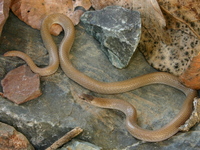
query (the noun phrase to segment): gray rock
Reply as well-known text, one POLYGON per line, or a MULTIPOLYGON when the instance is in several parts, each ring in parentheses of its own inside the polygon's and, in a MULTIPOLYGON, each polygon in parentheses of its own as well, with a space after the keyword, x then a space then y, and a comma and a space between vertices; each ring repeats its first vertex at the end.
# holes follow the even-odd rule
MULTIPOLYGON (((71 80, 59 69, 56 73, 50 76, 41 78, 41 89, 43 94, 34 100, 18 106, 4 98, 0 97, 0 121, 13 126, 19 131, 25 135, 34 147, 38 150, 43 150, 48 147, 54 142, 76 126, 80 127, 85 131, 74 139, 86 141, 100 147, 104 150, 131 150, 136 149, 141 150, 147 150, 151 149, 158 150, 172 150, 188 149, 197 150, 200 145, 199 137, 200 135, 200 125, 197 125, 188 132, 181 132, 166 141, 154 143, 146 143, 136 139, 125 129, 125 115, 119 111, 98 108, 90 105, 80 100, 77 95, 80 93, 88 93, 96 96, 122 99, 131 103, 136 107, 138 114, 138 122, 141 127, 149 129, 157 129, 169 122, 179 111, 185 97, 181 92, 167 86, 161 85, 152 85, 140 88, 136 90, 120 94, 108 95, 98 94, 87 90, 71 80)), ((132 59, 130 65, 125 69, 117 69, 111 65, 104 53, 100 50, 99 46, 95 40, 85 32, 83 26, 79 25, 76 28, 76 39, 70 54, 71 60, 75 67, 86 74, 100 81, 111 82, 123 80, 156 71, 145 60, 142 54, 138 51, 136 51, 134 59, 132 59)), ((19 50, 24 51, 29 54, 40 67, 48 64, 48 56, 42 42, 40 36, 40 32, 29 27, 11 14, 4 28, 0 42, 0 62, 6 73, 24 62, 16 58, 5 58, 1 56, 5 51, 12 50, 19 50)), ((58 45, 64 36, 62 34, 58 37, 53 37, 58 45)))
POLYGON ((104 52, 107 56, 112 64, 116 67, 121 69, 122 68, 126 67, 129 63, 138 45, 140 39, 141 29, 141 23, 140 12, 136 11, 129 10, 119 6, 109 6, 101 10, 95 11, 90 11, 86 12, 82 15, 81 20, 86 28, 87 32, 94 36, 101 44, 101 47, 104 52))
POLYGON ((100 150, 103 149, 99 147, 88 142, 83 141, 79 140, 73 140, 61 148, 57 150, 100 150))
POLYGON ((196 97, 193 102, 193 105, 194 109, 190 117, 185 123, 185 124, 178 128, 182 131, 188 131, 195 125, 200 122, 200 98, 198 98, 196 97))

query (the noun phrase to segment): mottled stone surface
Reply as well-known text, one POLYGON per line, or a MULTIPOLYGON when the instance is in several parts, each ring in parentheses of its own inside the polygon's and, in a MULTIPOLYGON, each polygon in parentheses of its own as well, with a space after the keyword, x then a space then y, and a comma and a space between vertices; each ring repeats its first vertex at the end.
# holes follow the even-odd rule
MULTIPOLYGON (((141 142, 129 134, 125 127, 125 115, 119 111, 97 108, 86 103, 79 99, 77 95, 82 92, 98 96, 122 99, 131 103, 136 107, 138 114, 138 124, 144 128, 151 129, 157 129, 170 121, 179 111, 184 99, 184 95, 179 91, 164 85, 152 85, 140 88, 136 90, 121 94, 109 95, 98 94, 87 90, 71 80, 65 75, 61 69, 57 69, 59 70, 53 75, 41 78, 41 89, 43 94, 33 101, 28 102, 18 106, 4 98, 0 98, 0 121, 7 123, 15 127, 27 137, 37 150, 43 150, 66 133, 75 127, 79 126, 85 131, 75 138, 77 139, 92 143, 104 150, 131 150, 135 149, 140 150, 152 149, 157 150, 178 150, 182 149, 195 150, 199 149, 200 143, 199 139, 200 133, 200 125, 197 125, 188 132, 181 132, 166 141, 155 143, 141 142)), ((117 69, 111 65, 104 53, 100 49, 100 44, 85 32, 84 27, 80 25, 76 27, 76 38, 70 56, 72 62, 76 68, 95 79, 107 82, 119 81, 156 71, 145 60, 141 53, 137 50, 127 69, 117 69)), ((48 57, 47 52, 42 43, 39 31, 32 29, 11 14, 5 26, 0 42, 0 64, 3 69, 3 74, 22 64, 24 62, 17 58, 5 58, 1 55, 8 50, 19 50, 24 51, 29 54, 38 65, 43 66, 48 64, 48 57)), ((57 44, 59 44, 64 34, 54 38, 57 44)))
POLYGON ((101 44, 101 47, 104 52, 107 56, 112 64, 116 67, 118 68, 122 68, 126 67, 129 63, 137 47, 140 40, 141 28, 141 23, 140 12, 136 11, 129 10, 119 6, 109 6, 101 10, 95 11, 88 11, 86 12, 82 15, 81 20, 83 23, 88 33, 95 37, 101 44))
POLYGON ((0 122, 0 149, 3 150, 34 150, 33 146, 32 146, 24 135, 17 131, 11 126, 4 123, 0 122))
POLYGON ((8 17, 10 8, 11 0, 0 0, 0 11, 1 9, 0 14, 0 36, 2 31, 2 30, 6 21, 8 17))
POLYGON ((99 147, 87 142, 79 140, 73 140, 71 141, 67 144, 62 147, 63 148, 57 149, 60 150, 99 150, 103 149, 99 147))
POLYGON ((186 124, 182 125, 179 129, 182 131, 189 131, 192 127, 200 122, 200 98, 195 98, 193 102, 193 105, 194 109, 190 117, 185 123, 186 124))
POLYGON ((17 104, 21 104, 28 101, 36 98, 42 94, 40 88, 40 79, 39 74, 37 74, 33 73, 29 67, 30 66, 24 65, 23 65, 19 67, 15 69, 14 69, 7 73, 7 74, 3 80, 1 80, 1 84, 3 88, 3 96, 17 104))

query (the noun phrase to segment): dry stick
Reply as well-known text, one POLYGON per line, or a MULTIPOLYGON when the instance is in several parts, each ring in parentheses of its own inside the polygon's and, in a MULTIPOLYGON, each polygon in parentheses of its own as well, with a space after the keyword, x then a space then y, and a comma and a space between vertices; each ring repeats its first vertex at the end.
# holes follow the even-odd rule
POLYGON ((69 141, 73 138, 80 134, 80 133, 84 130, 78 127, 75 128, 69 132, 67 133, 62 137, 51 145, 51 146, 46 149, 47 150, 55 150, 64 144, 69 141))

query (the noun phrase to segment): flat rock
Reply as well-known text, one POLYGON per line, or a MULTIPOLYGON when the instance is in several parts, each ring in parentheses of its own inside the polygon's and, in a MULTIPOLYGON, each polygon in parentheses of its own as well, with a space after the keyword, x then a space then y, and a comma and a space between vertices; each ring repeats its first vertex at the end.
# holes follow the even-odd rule
POLYGON ((42 94, 40 88, 40 78, 38 74, 33 73, 27 65, 23 65, 9 72, 8 73, 2 81, 1 79, 1 84, 3 88, 3 96, 17 104, 21 104, 28 101, 36 98, 42 94))
POLYGON ((33 146, 32 146, 24 135, 17 131, 11 126, 4 123, 0 122, 0 149, 3 150, 34 150, 33 146))
POLYGON ((5 23, 8 17, 10 8, 11 0, 1 0, 0 3, 1 1, 0 6, 0 11, 1 9, 0 14, 0 35, 1 37, 1 33, 5 23))
POLYGON ((73 140, 71 141, 62 147, 63 148, 57 149, 60 150, 101 150, 103 149, 95 145, 88 142, 83 141, 79 140, 73 140))
POLYGON ((138 11, 134 11, 118 6, 109 6, 101 10, 93 11, 88 11, 83 14, 81 18, 81 22, 82 21, 87 32, 91 34, 93 36, 101 43, 101 47, 104 52, 107 56, 112 64, 116 67, 119 68, 123 68, 127 66, 129 64, 130 60, 136 49, 140 40, 141 28, 141 21, 140 14, 138 11))
MULTIPOLYGON (((136 107, 138 115, 138 122, 141 127, 148 129, 157 129, 166 124, 173 119, 175 115, 179 112, 185 97, 182 92, 164 85, 151 85, 132 91, 120 94, 108 95, 98 94, 87 90, 69 79, 60 68, 55 74, 45 77, 41 77, 41 89, 43 94, 34 100, 18 105, 15 104, 5 98, 0 97, 0 121, 13 126, 19 131, 24 134, 34 147, 38 150, 43 150, 48 147, 54 142, 72 129, 78 126, 85 130, 74 139, 91 143, 105 150, 129 150, 138 149, 147 150, 151 149, 158 150, 171 150, 190 149, 195 150, 199 149, 200 125, 197 125, 188 132, 180 132, 167 140, 161 142, 153 143, 143 142, 130 135, 125 126, 125 115, 119 111, 99 108, 89 105, 78 98, 78 93, 85 93, 103 97, 122 99, 131 103, 136 107)), ((130 65, 125 69, 118 69, 113 66, 101 50, 100 46, 92 36, 88 35, 81 24, 76 27, 76 35, 75 42, 70 53, 70 57, 73 64, 76 68, 95 79, 106 82, 111 82, 124 80, 152 72, 156 72, 145 60, 142 54, 137 50, 133 59, 131 59, 130 65)), ((0 64, 6 73, 24 63, 20 58, 4 58, 2 55, 9 50, 22 50, 31 56, 38 66, 43 66, 48 65, 48 57, 47 52, 40 37, 40 32, 29 27, 24 23, 18 20, 14 15, 10 14, 0 41, 0 64)), ((63 38, 63 34, 57 37, 53 37, 58 45, 63 38)))

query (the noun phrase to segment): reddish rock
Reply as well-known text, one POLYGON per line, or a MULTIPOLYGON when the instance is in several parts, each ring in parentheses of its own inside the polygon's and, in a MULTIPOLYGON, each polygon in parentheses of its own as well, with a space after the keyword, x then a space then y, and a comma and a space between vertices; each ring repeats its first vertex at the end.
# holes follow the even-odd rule
POLYGON ((20 104, 36 98, 42 94, 40 88, 40 79, 38 74, 33 73, 27 65, 23 65, 9 72, 1 82, 3 89, 3 93, 2 95, 12 101, 17 104, 20 104))
POLYGON ((0 150, 34 150, 33 146, 32 146, 24 135, 14 129, 13 127, 6 124, 0 122, 0 150))
POLYGON ((10 6, 11 2, 11 0, 0 0, 0 11, 1 9, 0 14, 0 35, 1 37, 1 33, 4 25, 9 15, 10 6))

